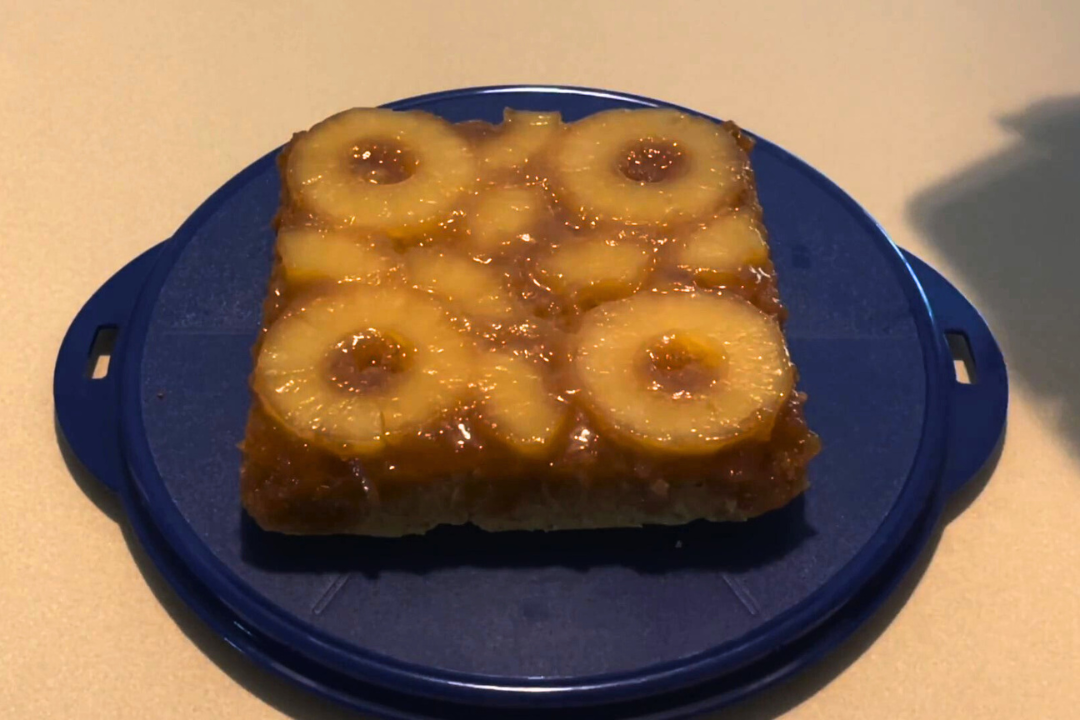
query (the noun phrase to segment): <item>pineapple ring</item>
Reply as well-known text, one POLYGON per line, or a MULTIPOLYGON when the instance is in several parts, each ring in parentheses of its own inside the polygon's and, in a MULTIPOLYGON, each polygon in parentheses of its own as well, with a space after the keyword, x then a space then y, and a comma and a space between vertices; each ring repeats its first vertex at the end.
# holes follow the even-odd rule
POLYGON ((730 133, 710 120, 666 109, 614 110, 596 114, 569 126, 566 138, 555 154, 556 180, 567 201, 587 217, 616 220, 629 224, 660 225, 704 216, 733 201, 743 187, 748 165, 746 156, 730 133), (637 176, 632 165, 636 152, 647 157, 639 169, 646 168, 653 155, 663 155, 666 150, 674 155, 668 168, 656 167, 653 177, 637 176))
POLYGON ((422 112, 399 112, 383 109, 353 109, 331 117, 295 139, 285 162, 284 174, 291 195, 309 211, 338 225, 360 227, 401 237, 437 224, 451 214, 459 198, 476 182, 475 161, 465 140, 444 120, 422 112), (366 161, 372 164, 364 170, 357 167, 366 161))
POLYGON ((774 419, 794 387, 794 373, 780 329, 774 320, 741 299, 697 293, 643 294, 600 306, 586 315, 573 360, 588 412, 618 440, 657 452, 693 455, 710 454, 748 436, 768 436, 774 419), (673 338, 691 354, 711 380, 685 392, 664 387, 651 376, 644 362, 658 345, 673 338))
POLYGON ((408 290, 359 285, 347 285, 285 315, 266 330, 251 384, 269 414, 305 440, 326 445, 342 456, 372 455, 403 438, 433 425, 468 393, 474 362, 464 336, 452 327, 442 309, 423 294, 408 290), (338 386, 328 377, 327 366, 343 341, 371 335, 373 331, 407 349, 408 364, 388 382, 369 389, 338 386))

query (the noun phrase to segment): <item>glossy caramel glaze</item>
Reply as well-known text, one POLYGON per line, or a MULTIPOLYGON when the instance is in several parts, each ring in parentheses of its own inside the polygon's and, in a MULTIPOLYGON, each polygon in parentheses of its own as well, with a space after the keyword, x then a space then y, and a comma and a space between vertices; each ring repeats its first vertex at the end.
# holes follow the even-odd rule
MULTIPOLYGON (((452 126, 422 113, 350 111, 295 137, 282 154, 283 197, 276 223, 281 236, 306 228, 337 243, 289 255, 290 268, 278 254, 264 309, 264 330, 254 350, 253 403, 243 448, 242 495, 245 508, 262 527, 283 532, 397 535, 424 531, 438 524, 472 522, 490 529, 551 529, 744 519, 783 505, 806 488, 805 469, 820 445, 803 420, 804 395, 790 389, 795 377, 781 339, 775 373, 787 379, 766 385, 758 411, 716 418, 728 434, 681 446, 663 432, 641 444, 591 400, 577 360, 579 331, 599 311, 635 318, 631 297, 685 294, 707 309, 735 297, 753 306, 766 323, 784 322, 773 266, 767 259, 721 275, 680 262, 685 241, 719 219, 735 215, 764 232, 748 157, 752 142, 731 123, 720 126, 664 110, 634 117, 643 111, 605 113, 591 126, 602 143, 547 114, 511 112, 500 126, 475 122, 452 126), (591 193, 567 147, 596 148, 596 161, 610 164, 613 190, 591 193), (341 213, 356 186, 385 186, 388 212, 341 213), (621 210, 641 187, 681 189, 692 182, 691 198, 621 210), (340 142, 341 163, 323 173, 310 158, 313 145, 324 158, 329 141, 340 142), (407 191, 415 178, 433 200, 413 213, 407 191), (454 136, 471 158, 468 174, 430 166, 463 156, 454 136), (348 123, 377 129, 376 136, 347 139, 348 123), (415 387, 440 399, 434 410, 412 396, 415 387), (439 147, 427 153, 424 141, 427 126, 435 126, 439 147), (353 262, 370 264, 371 250, 379 255, 378 273, 347 266, 353 262), (417 319, 414 301, 437 308, 437 317, 417 319), (396 116, 407 116, 411 134, 394 135, 396 116), (365 248, 362 254, 340 246, 345 236, 365 248), (455 192, 444 179, 468 175, 455 192), (715 179, 715 193, 694 178, 715 179)), ((726 360, 685 334, 652 333, 628 323, 625 329, 642 348, 626 366, 641 369, 629 393, 660 393, 676 407, 725 382, 726 360)))

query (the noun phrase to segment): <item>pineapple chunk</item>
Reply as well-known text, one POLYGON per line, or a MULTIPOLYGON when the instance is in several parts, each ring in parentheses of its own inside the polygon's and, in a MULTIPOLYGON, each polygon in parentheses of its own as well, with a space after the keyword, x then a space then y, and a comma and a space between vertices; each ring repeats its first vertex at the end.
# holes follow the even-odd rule
POLYGON ((469 244, 472 249, 481 254, 491 254, 517 243, 533 241, 536 228, 545 215, 550 214, 550 209, 541 189, 534 187, 507 187, 492 189, 482 195, 468 220, 469 244))
POLYGON ((690 235, 676 253, 676 261, 679 266, 693 273, 695 279, 701 286, 712 287, 729 282, 744 270, 763 266, 769 260, 769 251, 758 223, 744 212, 722 217, 705 228, 690 235))
POLYGON ((288 283, 299 283, 323 280, 336 281, 372 281, 389 272, 393 267, 393 263, 386 253, 379 250, 373 242, 350 232, 339 230, 322 230, 310 227, 299 227, 281 231, 278 237, 277 248, 288 283))
POLYGON ((482 171, 494 172, 519 168, 526 166, 530 159, 537 155, 560 134, 564 127, 559 112, 540 112, 518 111, 507 109, 504 114, 504 121, 500 133, 483 144, 478 151, 479 165, 482 171))
POLYGON ((482 394, 481 420, 493 434, 517 452, 528 457, 543 457, 551 452, 554 441, 569 417, 568 408, 547 391, 541 370, 528 360, 510 353, 500 351, 481 355, 478 372, 479 384, 482 394))
POLYGON ((742 299, 696 293, 640 294, 587 312, 574 356, 574 366, 582 388, 586 407, 595 420, 620 441, 656 452, 686 454, 709 454, 748 437, 769 437, 774 419, 794 387, 794 374, 778 323, 742 299), (685 377, 693 378, 683 387, 677 387, 685 377), (654 362, 659 355, 666 358, 661 366, 654 362))
POLYGON ((419 288, 440 298, 452 309, 489 322, 495 322, 512 318, 515 306, 502 275, 492 268, 468 258, 429 248, 419 248, 410 253, 406 260, 406 269, 409 281, 419 288))
POLYGON ((540 280, 546 287, 580 307, 587 308, 603 302, 620 299, 636 292, 646 280, 652 264, 652 251, 643 243, 627 240, 609 240, 591 238, 583 242, 560 246, 540 267, 540 280))

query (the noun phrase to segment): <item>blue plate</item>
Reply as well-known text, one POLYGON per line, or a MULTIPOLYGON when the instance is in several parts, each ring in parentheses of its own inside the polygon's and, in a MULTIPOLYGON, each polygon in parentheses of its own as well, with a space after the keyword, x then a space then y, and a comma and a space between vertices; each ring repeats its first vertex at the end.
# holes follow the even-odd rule
MULTIPOLYGON (((100 289, 75 319, 59 352, 53 388, 58 421, 75 454, 101 482, 120 494, 141 542, 178 592, 219 633, 252 658, 315 691, 357 708, 391 717, 487 717, 506 712, 597 718, 672 717, 713 709, 776 681, 821 656, 861 623, 898 582, 938 521, 944 500, 977 472, 1003 433, 1008 390, 1004 362, 992 336, 976 310, 931 268, 900 252, 867 214, 831 182, 788 153, 761 139, 752 155, 785 303, 792 316, 785 331, 810 400, 807 417, 826 448, 811 466, 812 489, 794 504, 749 523, 547 534, 513 533, 492 536, 470 528, 441 528, 421 538, 288 538, 262 532, 246 519, 239 506, 239 451, 249 402, 247 378, 272 256, 272 220, 280 194, 274 151, 253 164, 208 199, 171 239, 129 264, 100 289), (95 336, 102 327, 119 328, 109 375, 94 381, 84 373, 95 336), (957 383, 945 333, 963 335, 972 351, 977 383, 957 383)), ((645 98, 571 88, 512 87, 462 90, 399 101, 390 107, 424 109, 452 120, 500 120, 503 108, 559 110, 568 121, 609 108, 668 106, 645 98)))

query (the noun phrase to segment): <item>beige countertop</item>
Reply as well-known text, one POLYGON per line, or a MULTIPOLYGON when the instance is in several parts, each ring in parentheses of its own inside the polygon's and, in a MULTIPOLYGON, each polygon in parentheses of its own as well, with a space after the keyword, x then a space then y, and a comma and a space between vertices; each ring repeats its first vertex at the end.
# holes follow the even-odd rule
POLYGON ((254 159, 332 111, 454 87, 521 82, 590 85, 654 96, 735 120, 807 159, 863 203, 901 244, 937 266, 983 309, 1007 352, 1013 384, 1007 441, 991 481, 948 526, 900 593, 863 631, 819 667, 729 713, 732 718, 1076 718, 1080 702, 1080 382, 1071 366, 1080 348, 1077 322, 1080 203, 1080 5, 1075 0, 815 3, 673 2, 416 3, 412 2, 64 2, 8 3, 0 17, 0 408, 6 428, 0 444, 0 718, 343 718, 347 715, 254 668, 209 632, 175 597, 137 547, 109 496, 74 481, 58 450, 52 413, 51 372, 58 344, 71 318, 98 285, 137 253, 168 236, 206 196, 254 159))

